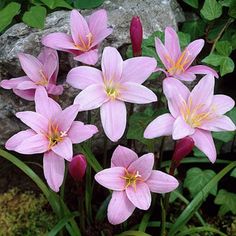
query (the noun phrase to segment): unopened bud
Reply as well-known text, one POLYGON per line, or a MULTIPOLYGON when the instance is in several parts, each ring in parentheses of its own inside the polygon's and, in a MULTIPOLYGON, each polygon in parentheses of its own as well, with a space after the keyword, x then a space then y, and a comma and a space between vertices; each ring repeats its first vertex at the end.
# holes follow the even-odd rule
POLYGON ((77 154, 79 155, 75 155, 72 160, 69 164, 69 172, 71 176, 72 176, 75 181, 80 181, 82 180, 86 170, 87 164, 87 162, 85 156, 82 154, 77 154))
POLYGON ((194 142, 192 138, 188 136, 184 138, 177 141, 175 147, 174 153, 172 159, 172 161, 175 166, 175 168, 178 167, 178 166, 183 158, 189 154, 190 154, 194 146, 194 142))
POLYGON ((143 55, 142 54, 142 45, 143 33, 142 24, 139 17, 138 16, 134 16, 131 21, 130 28, 130 35, 132 47, 133 55, 134 57, 143 55))

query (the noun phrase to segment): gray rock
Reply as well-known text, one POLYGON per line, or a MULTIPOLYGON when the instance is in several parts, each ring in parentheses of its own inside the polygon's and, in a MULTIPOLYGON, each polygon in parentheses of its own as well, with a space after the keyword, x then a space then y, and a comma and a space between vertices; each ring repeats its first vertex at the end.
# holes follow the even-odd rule
MULTIPOLYGON (((116 0, 112 1, 105 1, 100 8, 107 9, 109 24, 113 29, 113 33, 105 41, 102 46, 110 45, 118 48, 130 42, 129 35, 129 27, 130 21, 133 15, 139 15, 142 21, 144 30, 144 37, 148 36, 155 31, 162 30, 167 26, 172 26, 177 29, 177 23, 183 21, 184 17, 181 9, 175 0, 116 0)), ((40 30, 29 27, 23 23, 15 24, 0 36, 0 80, 16 77, 23 75, 17 56, 18 52, 25 52, 37 56, 41 49, 41 37, 53 32, 64 32, 69 33, 69 16, 70 12, 66 11, 56 11, 47 16, 44 29, 40 30)), ((25 101, 15 96, 12 91, 0 89, 0 120, 1 124, 0 129, 0 144, 4 144, 7 139, 13 134, 19 131, 22 127, 14 116, 15 112, 26 110, 32 110, 34 107, 33 103, 25 101)), ((63 82, 68 71, 77 64, 68 53, 60 52, 60 66, 59 81, 63 82)), ((78 91, 65 84, 65 91, 60 100, 63 107, 71 104, 78 91)), ((89 15, 92 11, 82 11, 82 15, 89 15)))

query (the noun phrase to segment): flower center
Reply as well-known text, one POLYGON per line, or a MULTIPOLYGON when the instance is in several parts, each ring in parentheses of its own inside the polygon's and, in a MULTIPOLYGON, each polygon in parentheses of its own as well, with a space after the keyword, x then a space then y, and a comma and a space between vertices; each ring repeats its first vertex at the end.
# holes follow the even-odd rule
POLYGON ((50 122, 49 125, 48 130, 48 134, 47 132, 46 136, 49 142, 48 149, 49 150, 54 146, 60 142, 63 141, 64 137, 68 136, 66 135, 68 134, 64 131, 60 131, 58 128, 58 125, 56 124, 54 124, 50 122))
POLYGON ((137 181, 142 181, 142 180, 141 176, 142 177, 139 173, 139 171, 133 172, 134 173, 130 172, 127 172, 129 171, 125 170, 125 175, 120 178, 126 179, 125 180, 126 182, 125 189, 129 187, 130 186, 132 186, 136 191, 136 185, 137 181))
POLYGON ((190 98, 188 103, 187 104, 185 100, 183 100, 183 105, 180 111, 182 116, 186 123, 190 125, 193 128, 200 127, 204 121, 208 121, 212 120, 213 117, 212 116, 214 112, 214 107, 210 107, 210 109, 204 109, 205 104, 200 104, 194 107, 192 105, 192 99, 190 98))
POLYGON ((86 40, 83 39, 81 35, 78 35, 80 42, 79 44, 75 44, 75 48, 76 46, 80 51, 85 52, 89 50, 90 49, 93 42, 93 37, 92 33, 90 33, 86 35, 86 40))
POLYGON ((120 85, 111 80, 104 80, 105 87, 105 91, 108 97, 110 97, 111 99, 115 99, 119 96, 120 92, 119 94, 119 89, 120 85))
POLYGON ((47 86, 48 84, 48 79, 46 75, 44 74, 43 70, 39 70, 39 71, 41 78, 41 79, 34 84, 38 85, 47 86))
POLYGON ((185 71, 186 68, 184 67, 189 63, 190 59, 190 55, 189 51, 185 49, 183 53, 180 56, 177 61, 176 63, 172 58, 167 55, 165 57, 167 61, 171 64, 171 67, 167 70, 170 75, 179 74, 185 71))

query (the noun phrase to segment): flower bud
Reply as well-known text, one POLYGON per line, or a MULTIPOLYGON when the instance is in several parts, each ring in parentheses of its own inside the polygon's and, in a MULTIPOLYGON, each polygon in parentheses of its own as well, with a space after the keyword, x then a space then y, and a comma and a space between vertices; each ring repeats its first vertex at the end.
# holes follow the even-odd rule
POLYGON ((143 55, 142 54, 142 45, 143 33, 142 24, 139 17, 138 16, 134 16, 131 21, 130 28, 130 35, 132 47, 133 55, 134 57, 143 55))
POLYGON ((87 162, 85 156, 82 154, 78 154, 74 156, 72 160, 69 164, 69 172, 71 176, 72 176, 75 181, 82 181, 84 175, 86 170, 87 164, 87 162))
POLYGON ((172 161, 175 167, 176 168, 177 168, 183 158, 189 154, 192 150, 194 146, 194 142, 192 138, 188 136, 184 138, 177 141, 176 144, 174 151, 173 158, 172 156, 172 161))

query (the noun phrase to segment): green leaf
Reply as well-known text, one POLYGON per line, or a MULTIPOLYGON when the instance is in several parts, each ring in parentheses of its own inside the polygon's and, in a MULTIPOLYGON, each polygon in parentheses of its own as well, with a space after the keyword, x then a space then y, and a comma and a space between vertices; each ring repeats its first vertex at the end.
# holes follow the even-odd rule
POLYGON ((120 234, 116 236, 152 236, 149 234, 145 233, 141 231, 136 231, 131 230, 123 232, 120 234))
POLYGON ((226 131, 222 132, 214 132, 212 133, 213 137, 214 138, 223 142, 226 143, 232 140, 233 140, 233 139, 235 135, 235 131, 226 131))
POLYGON ((180 42, 180 46, 182 49, 186 47, 190 42, 191 41, 191 37, 189 33, 182 32, 178 32, 179 42, 180 42))
POLYGON ((73 212, 73 213, 67 216, 66 216, 59 221, 54 227, 47 235, 48 236, 54 236, 58 235, 58 234, 69 221, 74 218, 78 216, 79 216, 79 212, 73 212))
POLYGON ((230 16, 234 18, 236 18, 236 1, 232 1, 230 5, 228 13, 229 15, 230 16))
POLYGON ((164 32, 160 31, 155 31, 155 32, 151 34, 148 38, 143 40, 142 46, 151 47, 155 47, 155 38, 159 38, 162 42, 164 39, 164 32))
POLYGON ((229 41, 218 41, 216 45, 216 49, 218 53, 224 56, 229 56, 232 52, 232 47, 229 41))
POLYGON ((232 49, 235 50, 236 48, 236 34, 235 32, 232 36, 231 41, 232 49))
POLYGON ((222 5, 217 2, 216 0, 205 0, 204 4, 201 10, 202 11, 200 11, 204 18, 210 21, 220 17, 222 13, 222 5))
POLYGON ((203 36, 205 32, 206 23, 201 19, 196 20, 188 21, 184 22, 182 29, 183 32, 190 33, 191 37, 191 40, 193 40, 197 38, 199 38, 203 36))
POLYGON ((166 109, 159 109, 158 112, 155 113, 151 108, 147 107, 144 112, 137 112, 130 116, 129 121, 129 125, 127 135, 127 139, 132 139, 137 140, 144 144, 148 145, 153 140, 146 139, 143 137, 144 131, 149 123, 157 117, 157 116, 166 112, 166 109))
POLYGON ((233 212, 231 213, 236 214, 236 194, 234 193, 229 192, 223 189, 221 189, 218 193, 215 199, 214 203, 221 206, 220 207, 218 214, 220 215, 224 215, 228 212, 233 212))
POLYGON ((82 9, 92 9, 97 7, 101 5, 104 1, 105 0, 75 0, 74 5, 75 8, 82 9))
POLYGON ((198 7, 198 0, 185 0, 183 1, 192 7, 197 9, 198 7))
POLYGON ((225 76, 223 75, 230 73, 234 71, 234 67, 235 67, 233 60, 229 57, 224 57, 221 62, 220 68, 220 72, 221 76, 225 76))
POLYGON ((175 236, 178 231, 190 220, 193 215, 200 207, 204 201, 211 191, 213 189, 214 189, 216 184, 229 172, 234 168, 236 167, 236 161, 233 161, 222 170, 207 183, 198 193, 190 203, 180 215, 176 220, 174 224, 172 225, 168 234, 168 236, 175 236))
POLYGON ((48 7, 51 9, 54 9, 60 7, 62 8, 73 9, 66 1, 62 0, 41 0, 41 2, 42 2, 48 7))
MULTIPOLYGON (((187 175, 184 182, 184 187, 188 188, 188 189, 190 192, 192 197, 195 197, 203 188, 216 174, 214 171, 210 170, 202 170, 199 168, 195 167, 193 168, 192 168, 187 171, 187 175)), ((210 193, 214 195, 216 195, 217 191, 217 185, 215 185, 214 188, 211 189, 210 193)))
POLYGON ((229 7, 232 1, 233 0, 220 0, 219 3, 223 6, 229 7))
POLYGON ((236 178, 236 168, 234 168, 230 175, 231 176, 235 178, 236 178))
POLYGON ((25 12, 22 19, 23 21, 24 22, 29 26, 42 29, 44 26, 46 15, 46 8, 45 8, 41 6, 32 6, 29 11, 25 12))
POLYGON ((21 5, 20 4, 15 2, 12 2, 10 3, 0 11, 0 32, 4 30, 12 21, 14 17, 15 16, 19 14, 21 5))
POLYGON ((221 65, 222 57, 223 56, 213 53, 210 54, 202 60, 202 62, 215 66, 219 66, 221 65))
POLYGON ((234 108, 230 110, 230 111, 225 114, 230 117, 231 120, 235 123, 236 123, 236 107, 234 107, 234 108))

